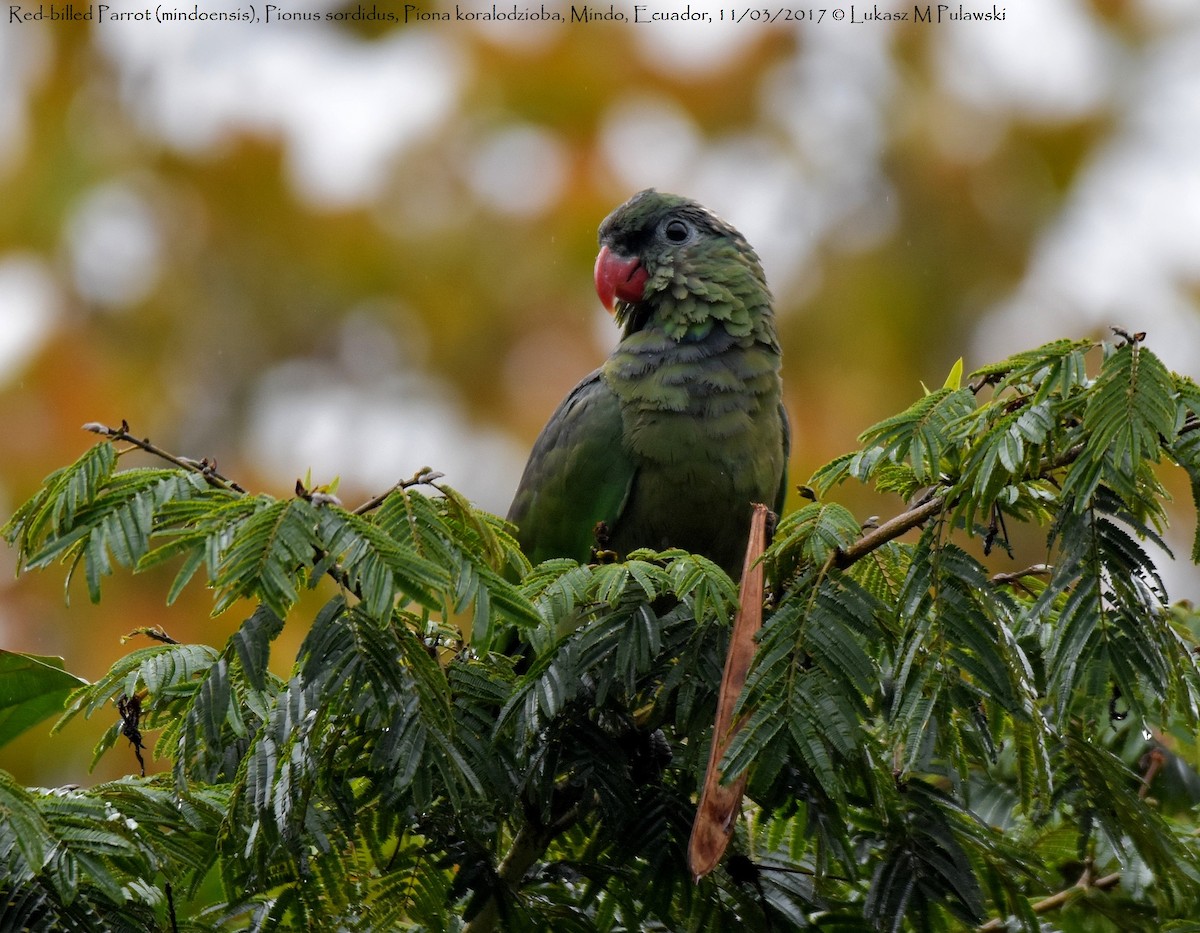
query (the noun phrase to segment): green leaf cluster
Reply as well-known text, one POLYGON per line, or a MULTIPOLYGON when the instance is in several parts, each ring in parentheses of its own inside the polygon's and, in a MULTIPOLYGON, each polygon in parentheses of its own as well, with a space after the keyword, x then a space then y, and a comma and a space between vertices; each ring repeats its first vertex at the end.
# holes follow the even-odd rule
POLYGON ((1173 464, 1200 490, 1200 392, 1132 336, 1111 345, 1057 341, 948 382, 862 434, 861 446, 818 471, 807 486, 814 499, 780 520, 765 560, 770 592, 724 773, 748 773, 747 795, 726 862, 697 885, 684 860, 738 591, 727 576, 703 556, 637 551, 612 564, 552 560, 530 568, 504 524, 433 480, 405 484, 359 511, 303 491, 284 499, 242 493, 193 469, 119 469, 124 452, 106 441, 51 477, 3 529, 26 571, 64 565, 68 581, 81 567, 91 599, 116 568, 178 567, 168 601, 188 585, 207 584, 215 612, 241 611, 245 620, 223 647, 162 643, 130 652, 102 679, 72 692, 63 718, 123 712, 96 749, 113 755, 144 732, 167 771, 90 788, 30 789, 0 780, 0 925, 73 929, 725 930, 729 928, 850 930, 1122 930, 1191 919, 1200 909, 1197 614, 1170 601, 1164 585, 1165 471, 1173 464), (866 526, 829 495, 850 480, 902 497, 895 517, 866 526), (277 658, 276 638, 290 624, 306 632, 296 658, 277 658))

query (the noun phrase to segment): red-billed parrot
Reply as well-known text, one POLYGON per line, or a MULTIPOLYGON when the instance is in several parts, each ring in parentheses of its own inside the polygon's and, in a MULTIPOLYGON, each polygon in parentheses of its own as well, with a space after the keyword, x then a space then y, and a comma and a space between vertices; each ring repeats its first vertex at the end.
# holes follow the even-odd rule
POLYGON ((774 326, 771 296, 757 254, 737 230, 691 199, 647 189, 614 210, 599 227, 600 249, 594 272, 597 293, 623 330, 620 342, 602 366, 582 380, 559 405, 535 443, 508 514, 525 554, 535 563, 556 556, 588 561, 600 521, 607 534, 606 547, 623 555, 636 548, 681 548, 711 558, 736 579, 740 575, 754 501, 782 510, 790 432, 781 399, 781 353, 774 326))

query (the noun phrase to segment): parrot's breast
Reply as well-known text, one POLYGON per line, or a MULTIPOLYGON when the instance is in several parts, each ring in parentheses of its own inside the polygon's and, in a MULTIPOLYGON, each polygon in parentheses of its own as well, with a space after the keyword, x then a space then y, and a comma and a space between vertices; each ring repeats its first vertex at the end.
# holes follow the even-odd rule
POLYGON ((636 466, 636 478, 617 527, 613 529, 612 546, 621 553, 636 547, 678 547, 709 556, 734 576, 739 574, 753 502, 763 502, 774 509, 786 466, 783 416, 780 406, 780 354, 771 346, 740 341, 717 330, 703 341, 682 344, 650 333, 617 350, 603 369, 604 377, 620 400, 623 427, 622 441, 636 466))

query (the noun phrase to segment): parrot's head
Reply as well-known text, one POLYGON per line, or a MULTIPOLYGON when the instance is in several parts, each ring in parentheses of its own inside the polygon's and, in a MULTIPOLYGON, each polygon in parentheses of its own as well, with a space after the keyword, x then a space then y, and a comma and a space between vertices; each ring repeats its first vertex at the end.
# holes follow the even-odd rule
POLYGON ((647 188, 614 210, 599 227, 600 249, 594 269, 596 290, 601 300, 629 335, 655 320, 676 340, 703 337, 718 323, 739 338, 772 330, 770 293, 757 255, 739 232, 698 203, 683 197, 647 188))

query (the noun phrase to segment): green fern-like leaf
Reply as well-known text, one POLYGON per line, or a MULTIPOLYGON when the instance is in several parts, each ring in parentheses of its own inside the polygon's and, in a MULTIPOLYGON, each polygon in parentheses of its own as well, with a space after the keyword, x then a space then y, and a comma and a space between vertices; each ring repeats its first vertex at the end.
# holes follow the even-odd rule
MULTIPOLYGON (((154 645, 137 650, 124 657, 102 678, 73 692, 67 702, 67 708, 53 728, 56 732, 79 714, 89 719, 98 709, 114 707, 119 697, 145 696, 141 703, 145 718, 141 723, 142 730, 158 728, 171 719, 176 712, 174 704, 178 698, 189 696, 197 687, 217 659, 218 653, 207 645, 154 645)), ((100 739, 94 751, 93 765, 105 751, 113 747, 121 735, 121 724, 117 721, 100 739)))
POLYGON ((878 446, 886 459, 893 461, 908 460, 917 482, 923 484, 937 482, 947 465, 946 458, 953 452, 953 445, 947 444, 950 426, 971 413, 974 408, 974 395, 966 388, 955 390, 944 388, 926 395, 904 412, 876 424, 861 435, 859 439, 864 446, 878 446))
POLYGON ((92 502, 111 475, 116 463, 116 449, 108 442, 90 448, 75 464, 57 471, 46 478, 39 493, 18 510, 4 527, 2 533, 10 543, 17 544, 22 553, 30 553, 38 548, 40 543, 52 535, 60 535, 63 530, 74 525, 77 511, 92 502))
POLYGON ((261 601, 279 616, 285 616, 297 597, 298 585, 315 561, 319 540, 316 533, 319 517, 309 503, 300 498, 274 501, 260 496, 257 510, 236 528, 216 567, 213 583, 218 592, 214 612, 222 612, 239 599, 246 598, 261 601))
POLYGON ((1139 344, 1126 344, 1113 351, 1105 360, 1083 413, 1082 434, 1086 444, 1079 457, 1067 472, 1062 495, 1073 498, 1077 509, 1084 509, 1102 479, 1120 496, 1129 500, 1136 498, 1142 460, 1158 462, 1164 439, 1174 434, 1176 410, 1174 399, 1175 385, 1169 372, 1152 352, 1139 344))
POLYGON ((833 503, 813 502, 788 515, 777 527, 770 559, 791 569, 781 569, 781 575, 786 577, 801 565, 823 566, 837 551, 847 548, 861 535, 861 527, 846 507, 833 503))
POLYGON ((363 518, 340 509, 326 508, 320 511, 318 533, 327 563, 342 568, 346 585, 359 596, 369 612, 380 618, 388 618, 399 595, 430 609, 438 609, 441 605, 440 595, 450 584, 450 577, 443 568, 416 553, 413 549, 394 540, 381 528, 363 518))

